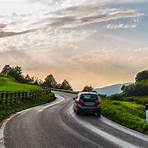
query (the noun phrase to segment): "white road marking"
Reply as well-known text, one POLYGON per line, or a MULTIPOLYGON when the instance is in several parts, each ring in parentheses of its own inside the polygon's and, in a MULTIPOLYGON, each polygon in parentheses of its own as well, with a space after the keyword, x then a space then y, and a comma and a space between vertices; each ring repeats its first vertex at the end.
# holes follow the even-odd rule
POLYGON ((41 109, 38 110, 38 112, 41 112, 50 107, 58 104, 65 100, 64 97, 63 97, 59 95, 55 94, 55 95, 57 99, 57 100, 53 102, 48 105, 42 106, 41 109))
POLYGON ((21 116, 28 112, 28 111, 36 109, 34 110, 38 110, 36 111, 40 112, 48 108, 49 107, 56 105, 60 103, 65 100, 64 97, 63 97, 59 95, 55 94, 55 95, 57 99, 56 100, 52 102, 47 104, 34 107, 28 109, 18 112, 7 119, 5 121, 0 128, 0 148, 5 148, 4 139, 4 130, 6 126, 7 123, 13 118, 17 115, 20 115, 21 116))
POLYGON ((114 127, 114 128, 119 130, 130 135, 135 137, 144 141, 147 141, 148 143, 148 136, 133 130, 125 127, 114 122, 104 117, 101 117, 101 119, 104 123, 109 125, 110 126, 114 127))
POLYGON ((116 144, 117 145, 118 145, 123 148, 139 148, 138 146, 134 145, 123 140, 121 140, 121 139, 109 134, 109 133, 103 131, 89 123, 86 122, 76 117, 76 116, 73 111, 72 106, 69 108, 69 112, 72 117, 79 123, 84 127, 99 135, 100 136, 101 136, 105 139, 106 139, 111 142, 116 144))

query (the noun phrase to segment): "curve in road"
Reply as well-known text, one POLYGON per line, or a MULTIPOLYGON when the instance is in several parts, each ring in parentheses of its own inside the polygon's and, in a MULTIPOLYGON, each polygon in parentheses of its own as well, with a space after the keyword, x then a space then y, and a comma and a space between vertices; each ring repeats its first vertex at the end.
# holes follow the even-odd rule
POLYGON ((95 116, 76 116, 72 109, 72 99, 73 95, 71 94, 60 92, 54 92, 58 98, 56 101, 50 104, 44 105, 37 107, 21 112, 14 117, 9 120, 6 125, 4 131, 4 142, 6 148, 118 148, 116 147, 135 148, 140 147, 144 148, 148 148, 148 136, 140 136, 144 138, 142 138, 126 132, 127 129, 124 130, 111 125, 106 123, 108 122, 95 116))

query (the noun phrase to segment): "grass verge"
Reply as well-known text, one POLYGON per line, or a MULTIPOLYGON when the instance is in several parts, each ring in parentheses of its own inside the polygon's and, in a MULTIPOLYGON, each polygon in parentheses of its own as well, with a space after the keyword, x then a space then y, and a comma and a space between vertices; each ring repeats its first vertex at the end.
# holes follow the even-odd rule
POLYGON ((118 97, 114 96, 116 97, 112 96, 114 97, 108 98, 112 100, 123 101, 134 102, 138 104, 144 104, 142 105, 148 104, 148 97, 147 96, 139 97, 131 96, 133 97, 127 97, 123 96, 119 97, 121 96, 118 97))
POLYGON ((101 105, 102 114, 108 118, 122 125, 132 129, 148 135, 148 123, 146 123, 145 118, 145 113, 144 106, 142 105, 131 102, 118 101, 114 101, 105 99, 103 100, 102 101, 102 107, 101 105))
POLYGON ((0 76, 0 91, 28 91, 32 90, 31 91, 39 90, 42 88, 40 86, 28 84, 25 84, 17 82, 14 78, 2 76, 0 76))
POLYGON ((54 94, 53 93, 49 93, 49 94, 43 96, 39 98, 33 99, 31 99, 25 102, 21 102, 18 104, 0 105, 0 122, 3 122, 1 121, 9 117, 10 115, 20 111, 23 110, 33 107, 44 104, 48 103, 55 100, 56 99, 54 94))

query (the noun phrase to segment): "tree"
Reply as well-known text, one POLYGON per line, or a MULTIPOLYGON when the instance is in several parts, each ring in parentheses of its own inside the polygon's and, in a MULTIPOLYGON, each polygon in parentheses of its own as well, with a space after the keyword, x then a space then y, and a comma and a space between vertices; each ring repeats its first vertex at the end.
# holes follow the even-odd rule
POLYGON ((60 88, 61 89, 68 90, 72 90, 72 88, 68 81, 66 80, 64 80, 61 85, 60 88))
POLYGON ((61 84, 59 82, 56 86, 57 89, 60 89, 61 88, 61 84))
POLYGON ((126 87, 125 85, 122 85, 121 89, 123 92, 126 87))
POLYGON ((88 92, 93 91, 93 87, 91 86, 85 86, 82 91, 84 92, 88 92))
POLYGON ((24 78, 24 82, 27 83, 35 83, 34 78, 35 77, 31 77, 27 74, 24 78))
POLYGON ((134 83, 136 84, 132 84, 126 87, 125 86, 124 93, 127 97, 128 96, 148 96, 148 82, 146 81, 142 81, 138 82, 134 83))
POLYGON ((14 78, 18 81, 20 82, 24 82, 24 77, 22 75, 22 71, 21 67, 17 66, 16 67, 12 67, 8 75, 14 78))
POLYGON ((43 85, 46 87, 51 88, 56 88, 57 83, 53 75, 51 74, 49 75, 45 78, 45 81, 43 85))
POLYGON ((137 74, 135 80, 136 78, 136 83, 137 81, 148 80, 148 70, 143 70, 145 71, 140 72, 137 74))
POLYGON ((3 75, 9 75, 9 74, 11 70, 11 69, 10 65, 5 65, 2 70, 1 73, 3 75))
POLYGON ((39 82, 38 78, 30 77, 28 74, 24 77, 22 74, 22 68, 20 66, 12 67, 8 65, 5 65, 2 70, 1 73, 3 75, 10 76, 14 78, 16 80, 22 83, 28 83, 35 84, 39 84, 39 83, 38 80, 39 82))

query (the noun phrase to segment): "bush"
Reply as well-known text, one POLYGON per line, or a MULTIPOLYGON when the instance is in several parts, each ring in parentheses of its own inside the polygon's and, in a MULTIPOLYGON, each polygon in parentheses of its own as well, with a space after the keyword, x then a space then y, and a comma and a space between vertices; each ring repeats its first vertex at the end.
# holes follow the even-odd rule
POLYGON ((1 104, 0 107, 0 122, 12 114, 22 110, 36 106, 43 104, 48 103, 55 100, 55 95, 52 93, 48 93, 50 94, 47 94, 39 98, 29 100, 26 102, 21 102, 18 104, 19 103, 15 104, 8 104, 10 105, 6 104, 8 105, 1 104))
POLYGON ((132 84, 128 86, 127 85, 124 89, 124 92, 126 96, 148 96, 148 81, 141 81, 139 82, 134 83, 136 84, 132 84))
POLYGON ((102 103, 102 108, 101 106, 102 113, 103 115, 116 122, 121 124, 122 125, 135 130, 141 132, 145 134, 148 134, 148 123, 146 123, 145 118, 144 107, 142 105, 138 105, 134 103, 125 102, 115 101, 107 100, 103 100, 102 103))
POLYGON ((138 104, 142 104, 143 105, 148 104, 148 97, 144 96, 145 97, 134 97, 136 96, 131 97, 127 97, 121 96, 122 97, 117 97, 111 96, 113 97, 108 97, 108 99, 120 101, 123 101, 134 102, 138 104))
POLYGON ((118 100, 123 97, 123 94, 115 94, 109 97, 108 98, 116 100, 118 100))

